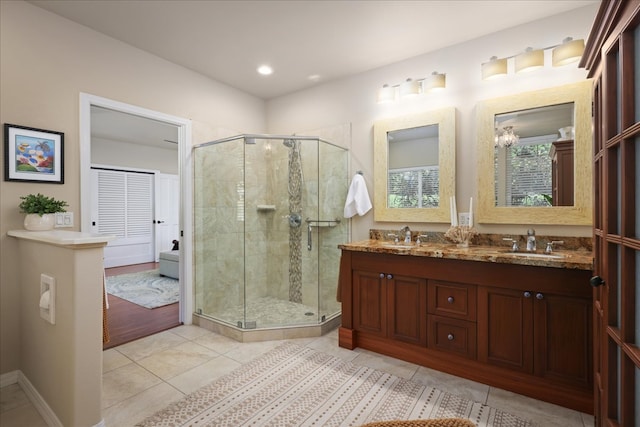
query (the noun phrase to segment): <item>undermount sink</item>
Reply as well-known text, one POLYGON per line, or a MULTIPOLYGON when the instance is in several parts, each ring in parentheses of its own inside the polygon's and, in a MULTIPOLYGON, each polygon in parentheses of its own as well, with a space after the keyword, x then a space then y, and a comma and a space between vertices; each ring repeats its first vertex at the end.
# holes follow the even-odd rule
POLYGON ((509 252, 504 253, 516 257, 539 258, 546 259, 561 259, 566 257, 562 254, 552 253, 541 253, 519 252, 509 252))
POLYGON ((386 244, 386 243, 381 246, 385 248, 396 249, 410 249, 414 247, 413 245, 401 244, 396 244, 390 243, 386 244))

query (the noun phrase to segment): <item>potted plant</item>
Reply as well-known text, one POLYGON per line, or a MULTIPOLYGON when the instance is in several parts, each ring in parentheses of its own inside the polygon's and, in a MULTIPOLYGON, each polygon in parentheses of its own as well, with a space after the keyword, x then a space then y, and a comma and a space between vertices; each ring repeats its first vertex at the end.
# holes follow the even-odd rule
POLYGON ((22 201, 18 206, 21 212, 26 214, 24 222, 25 229, 33 231, 53 230, 55 223, 55 213, 62 212, 66 212, 65 207, 68 206, 67 202, 63 201, 37 193, 19 197, 22 201))

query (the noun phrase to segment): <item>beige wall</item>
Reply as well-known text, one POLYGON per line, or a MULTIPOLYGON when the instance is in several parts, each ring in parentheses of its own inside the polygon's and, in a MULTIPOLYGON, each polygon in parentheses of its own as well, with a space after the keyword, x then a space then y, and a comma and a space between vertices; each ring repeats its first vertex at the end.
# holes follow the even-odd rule
POLYGON ((0 1, 0 122, 65 132, 65 181, 63 185, 8 182, 0 182, 0 374, 20 369, 24 355, 20 350, 29 346, 30 336, 21 336, 17 321, 20 316, 20 290, 18 283, 16 240, 6 237, 7 230, 22 228, 23 215, 17 211, 20 195, 38 191, 68 201, 76 216, 76 230, 80 221, 79 93, 82 92, 193 120, 193 144, 219 138, 222 128, 251 133, 262 133, 266 130, 264 102, 256 98, 95 32, 22 1, 0 1))
MULTIPOLYGON (((568 35, 576 39, 587 38, 599 5, 596 4, 506 30, 344 79, 331 82, 268 101, 267 106, 268 133, 297 132, 348 122, 353 126, 350 149, 351 171, 362 170, 372 199, 374 195, 373 180, 373 124, 378 120, 452 107, 456 107, 456 193, 459 211, 464 212, 468 207, 470 197, 477 197, 477 145, 476 106, 478 101, 582 81, 586 78, 586 70, 577 68, 577 62, 564 67, 551 67, 550 49, 546 51, 546 67, 532 72, 515 75, 511 72, 508 76, 488 81, 481 81, 481 63, 487 62, 492 55, 502 58, 518 54, 528 46, 539 48, 557 45, 568 35), (376 104, 377 91, 384 84, 399 84, 409 77, 416 79, 427 77, 433 70, 446 74, 446 89, 394 103, 376 104)), ((351 223, 353 240, 367 239, 371 228, 399 228, 405 223, 375 222, 371 211, 363 217, 354 217, 351 223)), ((534 226, 538 235, 591 236, 592 231, 590 226, 534 226)), ((529 225, 500 225, 476 224, 480 232, 489 233, 524 234, 529 225)), ((412 230, 446 231, 448 224, 410 223, 412 230)))
POLYGON ((103 244, 79 246, 75 249, 9 237, 16 247, 19 258, 17 266, 20 270, 18 281, 21 289, 19 322, 12 322, 20 332, 20 370, 31 383, 64 426, 95 426, 101 421, 102 369, 102 272, 103 244), (55 279, 55 324, 51 324, 40 318, 40 274, 45 274, 55 279))

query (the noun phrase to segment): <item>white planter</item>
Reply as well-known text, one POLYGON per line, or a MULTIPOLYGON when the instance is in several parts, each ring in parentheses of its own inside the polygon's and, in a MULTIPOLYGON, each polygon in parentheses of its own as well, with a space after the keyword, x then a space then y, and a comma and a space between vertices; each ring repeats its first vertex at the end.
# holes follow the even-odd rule
POLYGON ((44 214, 41 216, 37 214, 26 214, 24 222, 24 229, 31 231, 40 231, 53 230, 55 223, 55 214, 44 214))

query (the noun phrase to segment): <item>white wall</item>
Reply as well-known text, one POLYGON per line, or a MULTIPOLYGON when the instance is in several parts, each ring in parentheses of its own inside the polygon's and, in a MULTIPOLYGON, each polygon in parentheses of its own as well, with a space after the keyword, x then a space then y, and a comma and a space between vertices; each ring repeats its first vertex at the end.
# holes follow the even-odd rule
MULTIPOLYGON (((16 323, 20 316, 21 293, 15 240, 6 236, 8 230, 22 228, 23 216, 18 210, 19 196, 37 191, 67 201, 75 215, 76 231, 81 223, 80 204, 79 97, 81 92, 192 120, 193 143, 200 143, 229 135, 228 129, 251 133, 266 132, 265 104, 262 100, 193 72, 53 14, 23 1, 0 1, 0 122, 65 132, 65 181, 63 185, 41 184, 0 181, 0 374, 20 369, 23 356, 20 348, 29 348, 33 337, 21 333, 16 323)), ((60 360, 55 369, 69 369, 74 360, 60 360)), ((66 392, 63 385, 58 384, 60 392, 66 392)))
MULTIPOLYGON (((504 31, 385 67, 370 71, 354 77, 323 85, 269 101, 267 105, 268 131, 274 133, 297 131, 301 133, 305 130, 347 122, 352 123, 351 159, 351 171, 363 170, 371 197, 373 197, 373 127, 375 120, 453 106, 457 109, 456 184, 459 210, 467 208, 469 197, 476 196, 477 169, 476 164, 476 104, 482 100, 580 81, 586 78, 585 70, 577 68, 577 63, 561 68, 551 68, 549 50, 545 68, 534 72, 516 75, 511 74, 499 80, 481 81, 480 65, 494 55, 501 58, 515 55, 529 46, 540 48, 557 45, 567 36, 586 39, 597 11, 598 3, 577 10, 504 31), (377 90, 384 84, 397 85, 408 77, 417 79, 426 77, 434 71, 446 73, 447 90, 392 104, 376 104, 377 90)), ((372 210, 366 215, 352 220, 352 240, 367 239, 369 228, 395 228, 404 224, 390 223, 374 223, 372 210)), ((543 234, 592 236, 591 227, 578 227, 536 226, 536 231, 543 234)), ((482 232, 511 233, 522 234, 528 225, 515 226, 481 225, 477 228, 482 232)), ((446 230, 446 224, 410 224, 413 229, 440 231, 446 230)))

